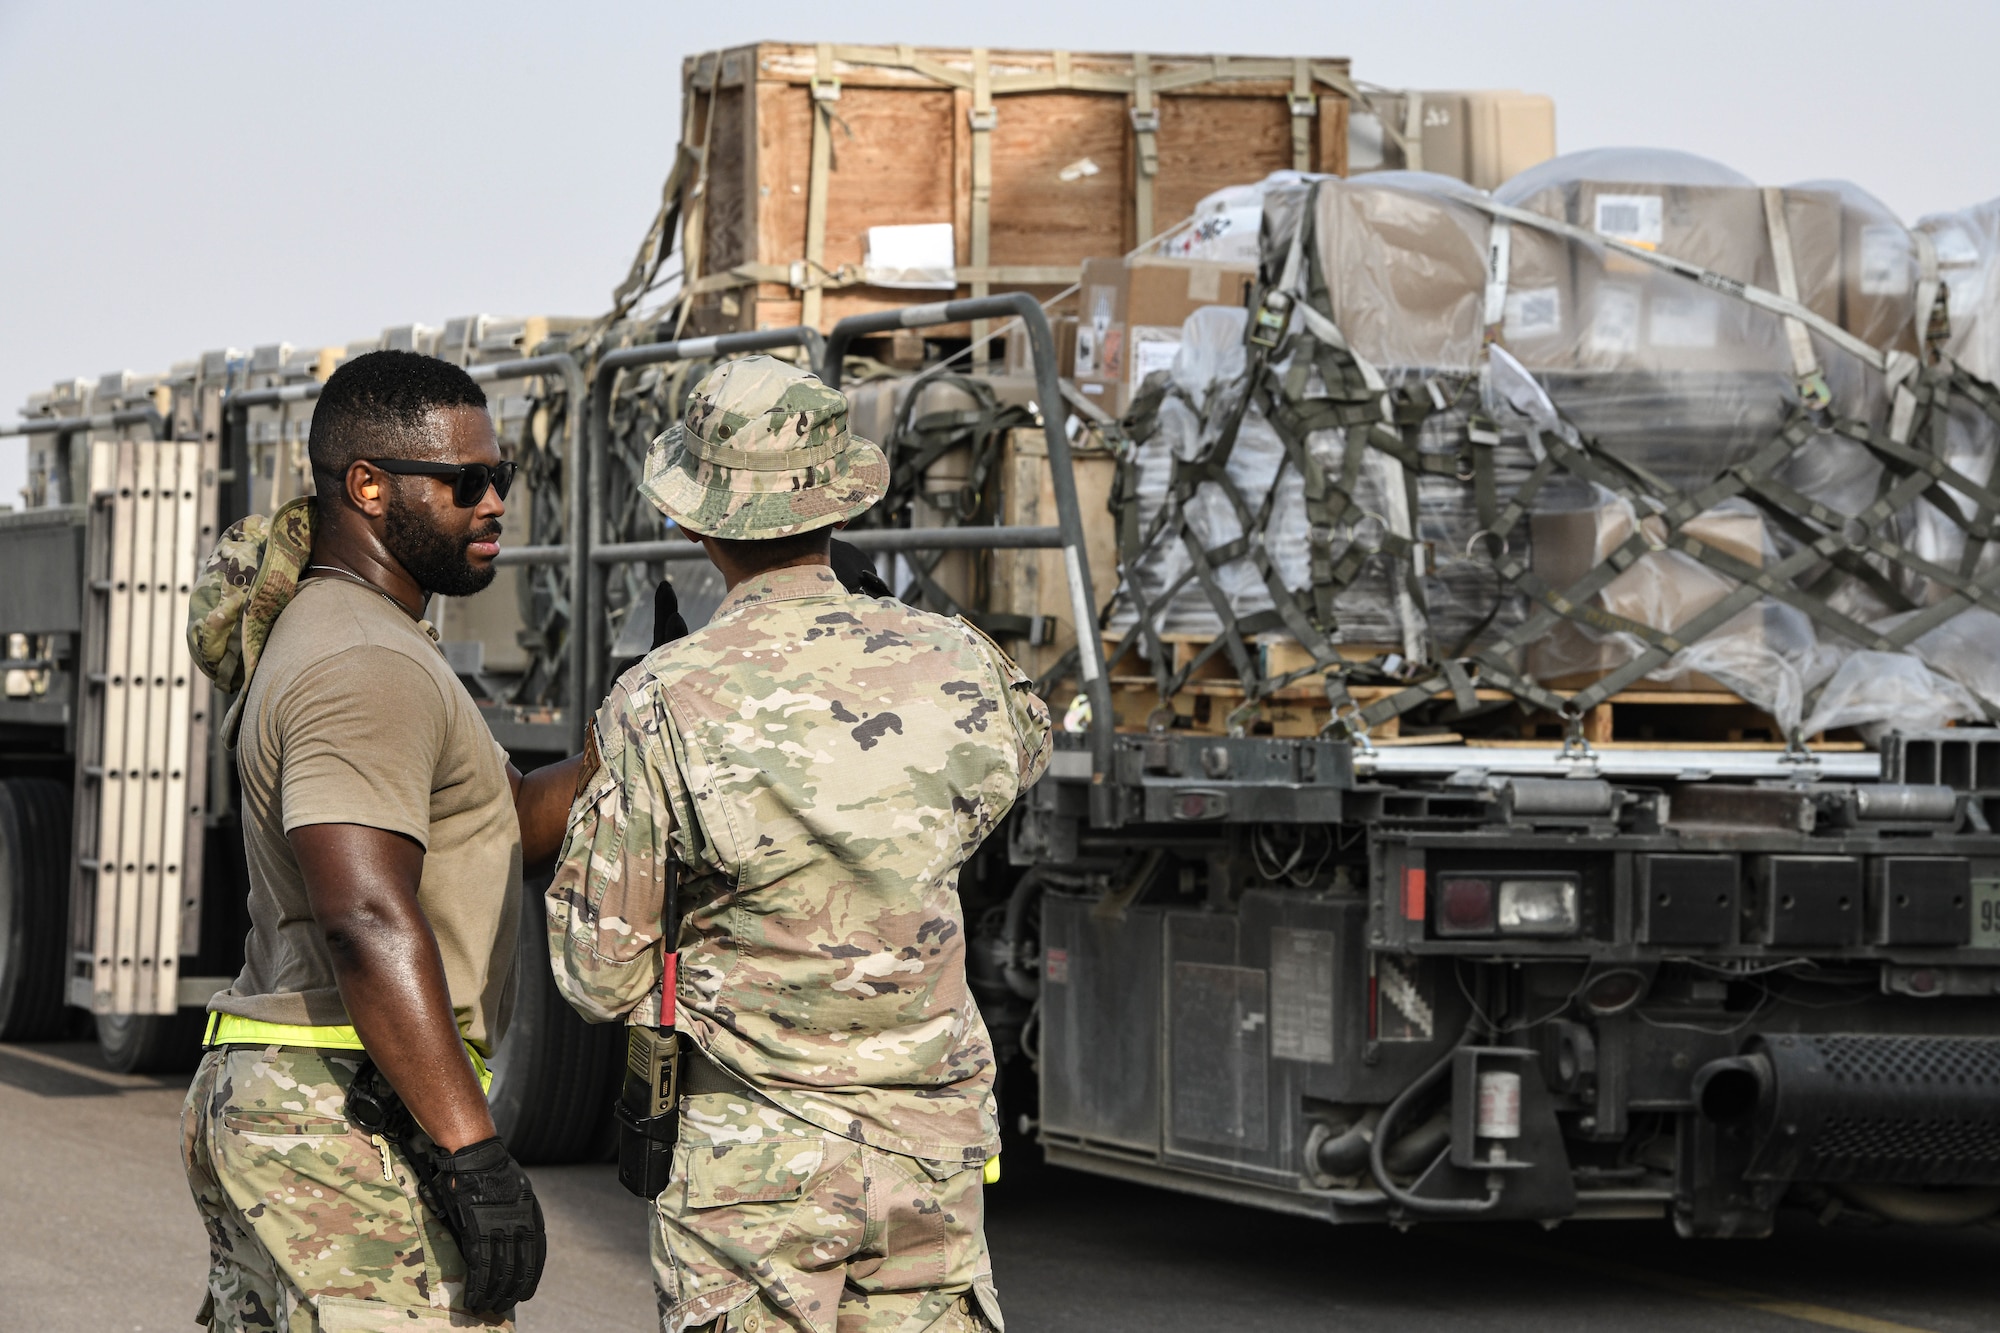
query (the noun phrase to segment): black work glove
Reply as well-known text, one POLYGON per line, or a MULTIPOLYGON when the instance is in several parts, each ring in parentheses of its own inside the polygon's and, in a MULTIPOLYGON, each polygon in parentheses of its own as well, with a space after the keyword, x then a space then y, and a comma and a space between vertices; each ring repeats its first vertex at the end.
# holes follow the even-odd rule
POLYGON ((512 1158, 500 1138, 494 1137, 449 1153, 433 1148, 432 1203, 460 1246, 466 1265, 465 1305, 480 1315, 501 1312, 534 1296, 546 1259, 547 1243, 545 1221, 527 1174, 512 1158))
POLYGON ((889 598, 894 595, 867 555, 851 544, 835 538, 829 541, 830 563, 835 576, 849 593, 871 597, 889 598))
POLYGON ((654 600, 653 634, 651 647, 655 649, 684 637, 689 633, 689 628, 678 606, 678 597, 669 579, 662 579, 656 588, 654 600))

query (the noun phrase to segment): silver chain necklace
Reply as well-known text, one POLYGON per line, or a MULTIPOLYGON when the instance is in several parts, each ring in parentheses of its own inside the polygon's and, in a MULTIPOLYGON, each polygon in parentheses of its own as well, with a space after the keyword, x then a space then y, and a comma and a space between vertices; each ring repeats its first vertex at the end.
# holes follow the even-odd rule
POLYGON ((309 564, 303 568, 307 571, 319 570, 344 577, 374 592, 389 601, 405 614, 410 614, 407 608, 394 596, 385 590, 351 571, 339 567, 321 564, 309 564))

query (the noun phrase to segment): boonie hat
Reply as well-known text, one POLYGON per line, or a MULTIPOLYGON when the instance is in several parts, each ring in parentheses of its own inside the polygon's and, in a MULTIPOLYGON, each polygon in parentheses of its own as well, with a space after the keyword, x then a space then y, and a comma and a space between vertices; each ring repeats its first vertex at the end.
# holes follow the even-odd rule
POLYGON ((883 496, 890 476, 885 454, 875 443, 849 434, 846 397, 808 372, 768 356, 754 356, 719 364, 694 387, 681 420, 652 442, 640 491, 677 525, 700 534, 734 540, 769 540, 819 528, 859 515, 883 496))
POLYGON ((272 626, 295 594, 313 546, 313 499, 303 496, 284 505, 270 518, 253 514, 232 525, 206 559, 190 593, 186 642, 196 666, 222 690, 239 695, 224 721, 224 740, 233 745, 247 684, 254 673, 272 626))

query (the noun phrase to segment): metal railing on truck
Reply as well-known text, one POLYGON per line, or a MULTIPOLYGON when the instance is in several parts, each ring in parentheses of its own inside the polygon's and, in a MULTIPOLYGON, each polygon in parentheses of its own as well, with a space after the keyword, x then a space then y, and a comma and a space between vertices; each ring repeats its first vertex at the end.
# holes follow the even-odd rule
MULTIPOLYGON (((561 379, 573 404, 562 439, 567 542, 502 549, 498 565, 567 565, 574 602, 564 717, 570 750, 580 749, 586 721, 608 683, 603 609, 608 569, 615 564, 698 559, 702 548, 682 540, 612 542, 604 539, 611 403, 619 374, 638 366, 800 346, 830 387, 840 385, 842 359, 854 339, 873 333, 1013 315, 1026 325, 1033 354, 1059 520, 1055 527, 982 526, 854 531, 845 538, 862 550, 886 552, 982 549, 1061 549, 1077 628, 1078 676, 1091 705, 1092 774, 1109 774, 1113 718, 1051 336, 1045 315, 1031 297, 1017 295, 924 305, 851 317, 825 337, 805 326, 694 338, 618 349, 603 355, 588 380, 574 357, 558 353, 466 367, 475 382, 546 376, 561 379)), ((167 671, 177 722, 169 735, 134 734, 147 753, 141 761, 118 736, 131 728, 106 712, 110 695, 161 673, 106 669, 105 654, 125 655, 112 628, 143 612, 151 657, 178 654, 181 617, 157 606, 165 579, 116 574, 147 557, 130 538, 155 529, 140 510, 147 487, 131 484, 153 466, 135 441, 125 441, 112 465, 118 481, 106 495, 88 497, 107 511, 90 545, 93 644, 83 645, 94 687, 79 692, 77 792, 97 794, 88 816, 80 807, 76 831, 78 877, 72 889, 74 956, 69 998, 101 1012, 171 1013, 175 1006, 201 1002, 223 979, 173 976, 201 912, 198 839, 177 842, 172 874, 155 874, 157 858, 139 854, 129 875, 124 853, 97 844, 125 820, 117 808, 107 825, 103 808, 112 770, 102 751, 116 741, 118 772, 164 773, 187 786, 195 809, 207 759, 227 772, 189 670, 167 671)), ((254 408, 315 401, 323 385, 312 382, 224 392, 219 403, 219 437, 205 463, 201 505, 208 536, 250 510, 254 467, 248 415, 254 408)), ((175 449, 168 420, 151 407, 82 417, 33 419, 0 428, 0 435, 57 434, 150 424, 159 448, 175 449)), ((150 820, 127 841, 158 843, 174 820, 150 820)), ((191 568, 174 571, 173 611, 182 611, 191 568)), ((176 551, 180 565, 206 552, 176 551)))
MULTIPOLYGON (((1091 704, 1093 774, 1109 773, 1112 741, 1111 701, 1096 624, 1095 603, 1049 325, 1040 306, 1024 293, 930 304, 849 317, 824 336, 803 326, 692 338, 617 349, 600 358, 591 383, 584 469, 592 501, 587 518, 571 527, 587 548, 580 560, 572 544, 503 549, 496 564, 584 564, 588 569, 579 603, 583 633, 572 642, 584 665, 572 671, 572 697, 581 683, 583 698, 600 698, 606 688, 603 605, 610 565, 702 559, 701 547, 678 539, 614 543, 602 539, 601 525, 609 508, 603 490, 608 469, 610 409, 618 374, 633 367, 803 346, 823 382, 838 389, 845 352, 856 338, 874 333, 1012 315, 1021 319, 1028 330, 1058 512, 1056 527, 986 525, 950 528, 856 530, 842 537, 863 551, 893 552, 956 549, 1061 549, 1077 628, 1079 678, 1091 704)), ((581 745, 582 713, 571 718, 572 749, 581 745)))
MULTIPOLYGON (((568 413, 561 455, 565 490, 565 528, 572 540, 561 544, 505 551, 496 563, 567 564, 573 589, 585 587, 588 541, 585 505, 590 468, 588 451, 579 447, 580 414, 574 410, 568 413), (518 558, 522 549, 547 554, 545 559, 529 561, 518 558)), ((229 459, 232 479, 231 511, 239 515, 249 513, 251 460, 246 416, 251 408, 317 399, 323 384, 316 382, 240 391, 224 398, 225 457, 229 459)), ((585 401, 585 383, 582 369, 570 355, 559 353, 467 366, 467 374, 477 382, 551 376, 562 379, 572 404, 585 401)), ((582 719, 586 714, 584 638, 572 625, 566 712, 572 752, 582 747, 582 719)))

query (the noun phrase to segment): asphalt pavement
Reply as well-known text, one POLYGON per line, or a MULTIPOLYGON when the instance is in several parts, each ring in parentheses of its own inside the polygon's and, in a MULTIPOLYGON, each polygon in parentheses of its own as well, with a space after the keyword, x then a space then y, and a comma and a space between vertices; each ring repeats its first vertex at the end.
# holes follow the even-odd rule
MULTIPOLYGON (((2000 1228, 1946 1231, 1818 1225, 1811 1216, 1786 1216, 1774 1238, 1751 1242, 1679 1242, 1665 1222, 1574 1224, 1549 1232, 1530 1226, 1333 1227, 1010 1160, 1003 1182, 989 1193, 989 1236, 1011 1333, 1068 1330, 1144 1333, 1310 1329, 1463 1330, 1799 1333, 1817 1327, 1860 1333, 1962 1333, 2000 1328, 2000 1228)), ((0 1331, 115 1333, 187 1329, 202 1297, 206 1245, 178 1165, 178 1114, 186 1080, 123 1076, 105 1070, 91 1044, 0 1046, 0 1331)), ((642 1204, 621 1190, 609 1165, 533 1169, 551 1227, 551 1265, 539 1296, 521 1311, 521 1333, 608 1333, 655 1328, 642 1204)))

